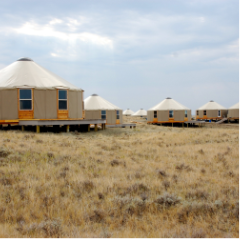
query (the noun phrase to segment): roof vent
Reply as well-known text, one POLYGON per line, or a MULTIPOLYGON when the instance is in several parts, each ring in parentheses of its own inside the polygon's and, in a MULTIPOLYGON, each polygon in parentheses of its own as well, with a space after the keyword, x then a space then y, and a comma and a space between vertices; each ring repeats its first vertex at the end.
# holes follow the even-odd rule
POLYGON ((143 108, 140 109, 143 110, 143 108))
POLYGON ((129 108, 126 109, 129 110, 129 108))
POLYGON ((92 94, 92 96, 99 96, 96 94, 92 94))
POLYGON ((166 99, 173 99, 171 97, 167 97, 166 99))
POLYGON ((17 60, 18 61, 33 61, 33 60, 27 57, 23 57, 17 60))
POLYGON ((212 99, 210 102, 214 102, 212 99))

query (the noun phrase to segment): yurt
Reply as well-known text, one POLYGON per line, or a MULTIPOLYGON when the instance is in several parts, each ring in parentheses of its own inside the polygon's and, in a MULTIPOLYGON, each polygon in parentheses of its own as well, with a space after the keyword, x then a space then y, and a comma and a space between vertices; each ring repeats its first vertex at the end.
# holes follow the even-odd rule
POLYGON ((239 119, 239 103, 238 103, 234 105, 228 109, 228 118, 237 119, 239 119))
POLYGON ((50 120, 63 119, 83 119, 83 90, 75 86, 58 76, 39 65, 29 58, 21 58, 0 71, 0 122, 6 121, 10 123, 15 120, 46 119, 50 120))
POLYGON ((215 120, 220 119, 226 117, 227 117, 227 109, 221 105, 216 102, 215 103, 212 99, 211 101, 207 103, 201 107, 196 110, 196 119, 211 119, 215 120))
POLYGON ((173 99, 169 97, 168 97, 155 106, 149 109, 147 113, 147 119, 148 123, 183 123, 186 121, 190 121, 191 119, 191 110, 173 99))
POLYGON ((92 95, 88 97, 84 100, 85 118, 86 119, 106 119, 106 124, 109 125, 122 124, 122 110, 118 107, 104 99, 96 94, 92 94, 92 95))
POLYGON ((147 115, 147 111, 142 108, 133 114, 131 115, 133 116, 146 117, 147 115))
POLYGON ((134 114, 134 112, 128 108, 128 109, 123 112, 123 115, 128 116, 132 116, 130 115, 134 114))

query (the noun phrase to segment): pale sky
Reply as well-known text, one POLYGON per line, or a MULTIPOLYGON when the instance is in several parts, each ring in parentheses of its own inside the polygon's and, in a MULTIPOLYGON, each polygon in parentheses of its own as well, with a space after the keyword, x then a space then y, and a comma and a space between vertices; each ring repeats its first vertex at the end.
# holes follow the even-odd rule
POLYGON ((112 103, 123 109, 130 108, 134 111, 143 108, 147 110, 160 102, 167 97, 171 97, 191 109, 193 115, 195 110, 212 99, 227 108, 239 102, 239 5, 238 0, 90 0, 50 0, 20 0, 0 1, 0 70, 21 57, 30 57, 37 63, 86 91, 83 96, 86 98, 95 92, 112 103))

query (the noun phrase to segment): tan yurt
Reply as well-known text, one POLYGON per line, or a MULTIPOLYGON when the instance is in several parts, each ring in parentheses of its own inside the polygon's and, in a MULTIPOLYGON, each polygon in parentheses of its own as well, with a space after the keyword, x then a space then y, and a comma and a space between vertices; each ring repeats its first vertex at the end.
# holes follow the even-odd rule
POLYGON ((173 99, 169 97, 168 97, 155 106, 149 109, 147 113, 147 119, 148 123, 183 123, 186 121, 190 121, 191 119, 191 110, 173 99))
POLYGON ((215 103, 212 99, 211 101, 207 103, 201 107, 196 110, 196 119, 205 119, 216 120, 221 119, 227 117, 227 112, 228 110, 224 107, 216 102, 215 103))
POLYGON ((147 115, 147 111, 142 108, 133 114, 131 115, 133 116, 146 117, 147 115))
POLYGON ((239 119, 239 103, 238 103, 234 105, 228 109, 228 118, 237 119, 239 119))
POLYGON ((75 86, 58 76, 39 65, 29 58, 21 58, 0 71, 0 123, 8 122, 9 123, 14 122, 14 120, 28 120, 32 119, 34 120, 38 119, 42 120, 71 119, 83 119, 83 90, 75 86))
POLYGON ((96 94, 93 94, 85 99, 84 102, 85 115, 85 119, 106 119, 106 124, 109 125, 122 124, 122 110, 118 107, 109 102, 96 94))
POLYGON ((128 109, 123 112, 123 115, 128 116, 132 116, 130 115, 134 114, 134 112, 128 108, 128 109))

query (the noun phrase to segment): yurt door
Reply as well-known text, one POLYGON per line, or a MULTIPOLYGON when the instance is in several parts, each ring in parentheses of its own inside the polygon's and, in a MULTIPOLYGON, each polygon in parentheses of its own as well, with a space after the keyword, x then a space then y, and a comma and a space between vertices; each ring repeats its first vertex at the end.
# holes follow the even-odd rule
POLYGON ((116 124, 120 124, 120 111, 118 109, 116 112, 116 124))
POLYGON ((21 119, 33 119, 34 115, 34 105, 33 101, 34 97, 34 93, 33 89, 18 89, 18 118, 21 119))

